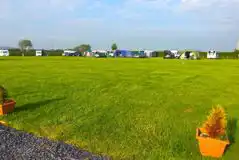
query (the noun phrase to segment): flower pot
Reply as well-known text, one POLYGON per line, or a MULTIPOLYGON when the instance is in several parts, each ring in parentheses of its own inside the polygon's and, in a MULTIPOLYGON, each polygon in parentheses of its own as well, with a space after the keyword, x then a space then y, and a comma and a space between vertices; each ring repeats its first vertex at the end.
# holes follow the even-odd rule
POLYGON ((8 113, 13 112, 16 102, 14 100, 10 99, 11 100, 8 100, 2 104, 0 104, 0 115, 3 115, 8 113))
POLYGON ((202 133, 200 128, 197 128, 196 133, 196 139, 198 140, 199 144, 200 151, 203 156, 207 156, 217 158, 223 157, 222 156, 226 148, 230 143, 228 140, 223 141, 223 140, 214 139, 209 137, 201 137, 200 134, 202 133))
POLYGON ((7 126, 7 123, 3 121, 0 121, 0 125, 7 126))

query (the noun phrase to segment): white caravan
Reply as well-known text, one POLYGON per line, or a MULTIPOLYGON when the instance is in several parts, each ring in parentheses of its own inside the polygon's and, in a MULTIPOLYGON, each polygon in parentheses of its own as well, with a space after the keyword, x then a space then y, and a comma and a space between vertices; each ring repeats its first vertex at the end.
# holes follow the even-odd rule
POLYGON ((36 50, 36 56, 42 56, 43 52, 42 54, 42 50, 36 50))
POLYGON ((207 57, 209 59, 215 59, 219 58, 219 56, 218 52, 214 51, 215 50, 210 50, 209 52, 208 50, 207 57))
POLYGON ((61 55, 64 56, 68 56, 72 54, 76 53, 76 51, 68 50, 64 50, 63 54, 61 55))
POLYGON ((146 50, 144 52, 145 57, 152 57, 152 55, 154 51, 146 50))
POLYGON ((0 56, 9 56, 9 51, 6 49, 0 49, 0 56))
POLYGON ((93 50, 92 52, 92 56, 93 55, 96 57, 106 57, 108 52, 105 50, 93 50))

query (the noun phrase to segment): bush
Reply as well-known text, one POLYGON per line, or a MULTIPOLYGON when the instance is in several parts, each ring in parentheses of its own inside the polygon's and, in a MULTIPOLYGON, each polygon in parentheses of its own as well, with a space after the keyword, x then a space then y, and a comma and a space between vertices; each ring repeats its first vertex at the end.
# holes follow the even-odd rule
POLYGON ((19 49, 9 49, 9 56, 22 56, 21 50, 19 49))
POLYGON ((202 59, 206 59, 207 57, 207 52, 199 52, 200 58, 202 59))
POLYGON ((238 59, 238 52, 219 52, 219 58, 224 59, 238 59))
MULTIPOLYGON (((9 49, 9 55, 12 56, 22 56, 22 51, 19 49, 9 49)), ((32 50, 26 51, 24 51, 24 56, 35 56, 35 51, 33 48, 32 50)))
MULTIPOLYGON (((43 52, 49 56, 62 56, 63 50, 43 50, 43 52)), ((21 50, 16 48, 17 49, 9 49, 9 55, 12 56, 22 56, 22 52, 21 50)), ((35 56, 36 54, 36 50, 33 49, 26 52, 26 50, 24 56, 35 56)))
POLYGON ((160 58, 164 57, 164 51, 155 51, 154 53, 153 51, 152 57, 162 57, 160 58))
POLYGON ((46 50, 46 52, 48 55, 49 56, 62 56, 62 53, 65 51, 61 50, 46 50))
POLYGON ((35 56, 36 54, 36 50, 32 49, 33 50, 26 51, 24 52, 24 56, 35 56))
POLYGON ((223 136, 225 134, 227 123, 226 114, 224 108, 218 105, 218 106, 212 108, 212 109, 209 116, 208 115, 207 120, 208 121, 204 122, 202 130, 210 137, 213 138, 218 138, 219 136, 223 136))

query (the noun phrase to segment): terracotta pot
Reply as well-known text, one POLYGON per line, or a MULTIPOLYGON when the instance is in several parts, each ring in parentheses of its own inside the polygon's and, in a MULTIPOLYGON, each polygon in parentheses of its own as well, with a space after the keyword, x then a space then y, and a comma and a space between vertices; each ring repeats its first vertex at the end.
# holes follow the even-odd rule
POLYGON ((196 133, 196 139, 198 140, 199 144, 200 151, 203 156, 207 156, 217 158, 223 157, 222 156, 226 148, 226 146, 230 144, 231 143, 227 140, 223 141, 223 140, 214 139, 209 137, 200 137, 201 131, 203 129, 197 128, 196 133))
POLYGON ((0 125, 7 126, 8 126, 6 122, 2 121, 0 121, 0 125))
POLYGON ((15 107, 16 102, 14 100, 10 99, 11 100, 6 100, 8 101, 4 102, 3 106, 1 103, 0 106, 0 115, 3 115, 8 113, 13 112, 13 111, 15 107))

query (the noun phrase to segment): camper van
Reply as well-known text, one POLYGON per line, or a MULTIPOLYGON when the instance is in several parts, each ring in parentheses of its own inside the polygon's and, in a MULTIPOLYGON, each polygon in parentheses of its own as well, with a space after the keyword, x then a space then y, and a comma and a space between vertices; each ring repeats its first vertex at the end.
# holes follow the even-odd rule
POLYGON ((6 49, 0 49, 0 56, 9 56, 9 51, 6 49))
POLYGON ((36 50, 36 56, 42 56, 43 52, 42 54, 42 50, 36 50))
POLYGON ((79 53, 75 51, 69 50, 65 50, 62 55, 63 56, 80 56, 80 53, 79 53))
POLYGON ((164 53, 164 58, 167 59, 174 59, 174 58, 178 59, 180 56, 180 52, 177 50, 165 50, 164 53))
POLYGON ((208 50, 207 57, 209 59, 215 59, 219 58, 219 53, 217 51, 211 50, 209 52, 208 50))
POLYGON ((153 53, 153 51, 147 50, 145 50, 144 53, 145 57, 152 57, 153 53))
POLYGON ((94 50, 93 52, 92 50, 92 55, 93 53, 94 57, 101 58, 99 57, 103 58, 101 57, 107 57, 107 51, 103 50, 94 50))
POLYGON ((42 49, 36 49, 35 56, 48 56, 46 51, 42 49))
POLYGON ((108 51, 107 53, 109 57, 114 57, 114 51, 108 51))

